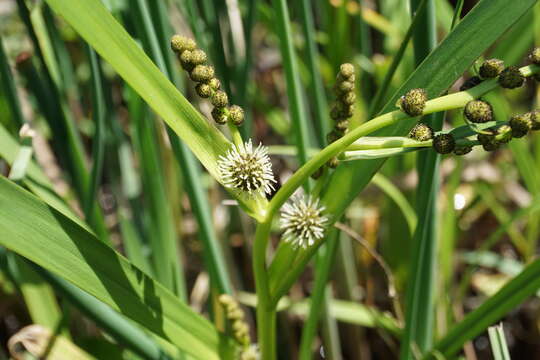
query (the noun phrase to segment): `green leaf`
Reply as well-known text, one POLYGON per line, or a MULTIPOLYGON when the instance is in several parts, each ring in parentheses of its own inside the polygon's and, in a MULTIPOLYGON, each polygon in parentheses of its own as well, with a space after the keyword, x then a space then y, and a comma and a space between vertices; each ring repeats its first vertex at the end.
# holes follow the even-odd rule
POLYGON ((488 332, 490 340, 493 355, 495 360, 511 360, 505 337, 504 330, 502 324, 497 325, 488 328, 488 332))
POLYGON ((103 243, 99 241, 77 223, 67 218, 32 195, 1 176, 0 181, 0 231, 3 235, 0 239, 0 244, 67 280, 110 306, 117 311, 197 358, 204 359, 220 359, 227 355, 219 352, 230 350, 228 339, 220 335, 211 323, 193 311, 160 284, 150 278, 122 256, 103 243))
MULTIPOLYGON (((118 73, 177 134, 201 162, 213 177, 219 181, 220 177, 217 167, 217 159, 226 152, 231 145, 229 141, 194 108, 147 56, 125 30, 113 17, 99 0, 79 0, 76 7, 71 0, 46 0, 53 10, 62 16, 118 73)), ((238 199, 250 215, 256 218, 261 218, 264 213, 265 200, 257 199, 260 201, 238 199)))

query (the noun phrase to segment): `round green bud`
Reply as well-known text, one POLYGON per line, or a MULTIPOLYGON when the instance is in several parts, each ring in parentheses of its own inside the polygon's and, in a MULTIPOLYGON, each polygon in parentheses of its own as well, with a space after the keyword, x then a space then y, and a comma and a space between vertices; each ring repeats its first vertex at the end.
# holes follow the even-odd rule
POLYGON ((335 106, 339 112, 339 118, 349 118, 353 116, 354 114, 355 105, 353 104, 346 104, 342 102, 338 101, 335 106))
POLYGON ((341 96, 339 100, 343 103, 347 105, 352 105, 355 103, 356 97, 355 93, 353 92, 347 92, 341 96))
POLYGON ((212 95, 213 91, 211 87, 207 84, 203 83, 198 83, 195 88, 198 95, 203 98, 208 98, 212 95))
POLYGON ((525 79, 518 67, 513 66, 509 66, 500 73, 498 81, 500 85, 504 88, 512 89, 517 88, 522 86, 525 80, 525 79))
POLYGON ((349 79, 354 76, 355 72, 354 66, 352 64, 348 63, 343 63, 345 64, 341 64, 340 68, 339 73, 340 76, 345 79, 349 79))
POLYGON ((237 126, 241 125, 243 123, 244 119, 244 111, 240 106, 236 105, 233 105, 229 107, 229 117, 233 124, 237 126))
POLYGON ((185 50, 180 54, 179 59, 183 69, 187 71, 192 71, 195 66, 192 61, 192 51, 188 50, 185 50))
POLYGON ((453 152, 454 154, 460 156, 465 155, 472 151, 472 146, 459 146, 455 148, 453 152))
POLYGON ((465 81, 460 87, 459 90, 461 91, 465 91, 478 85, 482 82, 482 79, 481 78, 477 76, 473 76, 465 81))
POLYGON ((171 39, 171 46, 172 50, 180 54, 185 50, 190 50, 190 51, 194 50, 197 46, 196 42, 192 39, 181 35, 174 35, 171 39))
POLYGON ((427 99, 427 95, 425 90, 420 88, 409 90, 406 94, 401 97, 399 103, 400 109, 409 115, 409 116, 414 117, 422 115, 427 99))
POLYGON ((482 134, 477 134, 477 139, 480 143, 486 152, 487 151, 494 151, 498 149, 500 145, 500 144, 496 139, 494 135, 482 134))
POLYGON ((540 47, 535 47, 531 52, 528 57, 531 62, 535 64, 540 65, 540 47))
POLYGON ((214 77, 207 81, 207 83, 212 89, 216 91, 220 89, 220 80, 214 77))
POLYGON ((216 107, 212 110, 211 114, 215 122, 222 125, 226 123, 228 119, 228 115, 225 108, 220 108, 216 107))
POLYGON ((342 137, 335 129, 334 130, 327 134, 327 142, 330 144, 334 142, 340 138, 342 137))
POLYGON ((337 157, 334 157, 330 159, 327 163, 327 165, 331 168, 337 168, 338 164, 339 166, 339 161, 337 157))
POLYGON ((454 150, 455 146, 455 142, 454 138, 452 134, 437 134, 433 139, 433 147, 435 151, 441 154, 446 154, 450 153, 454 150))
POLYGON ((191 52, 191 62, 195 65, 200 65, 206 63, 207 59, 207 55, 206 54, 203 50, 199 49, 196 49, 191 52))
POLYGON ((208 65, 196 65, 190 73, 190 77, 193 81, 200 82, 204 82, 208 81, 214 77, 214 69, 212 66, 208 65))
POLYGON ((530 112, 530 116, 532 124, 531 126, 531 130, 540 130, 540 111, 538 110, 534 110, 530 112))
POLYGON ((532 122, 530 113, 527 113, 519 115, 513 116, 509 121, 509 125, 512 130, 512 136, 516 138, 520 138, 526 135, 532 128, 532 122))
POLYGON ((341 120, 335 124, 335 129, 341 133, 345 133, 347 130, 349 126, 349 121, 347 120, 341 120))
POLYGON ((335 86, 334 90, 335 92, 338 96, 352 91, 354 90, 354 83, 350 81, 345 80, 345 81, 338 82, 335 86))
POLYGON ((480 100, 472 100, 465 105, 464 111, 464 115, 470 122, 477 123, 484 123, 493 120, 493 112, 492 108, 490 104, 484 101, 480 100))
POLYGON ((417 123, 410 131, 408 135, 408 137, 418 141, 425 141, 430 140, 432 139, 434 134, 433 130, 429 125, 422 123, 417 123))
POLYGON ((479 73, 482 78, 494 78, 498 76, 504 69, 504 61, 497 59, 489 59, 484 61, 479 70, 479 73))
POLYGON ((497 129, 496 134, 496 139, 498 142, 502 144, 507 143, 512 139, 512 128, 508 125, 502 125, 497 129))
POLYGON ((221 90, 217 90, 211 97, 211 101, 212 105, 219 108, 223 108, 227 106, 228 104, 228 98, 227 94, 223 91, 221 90))

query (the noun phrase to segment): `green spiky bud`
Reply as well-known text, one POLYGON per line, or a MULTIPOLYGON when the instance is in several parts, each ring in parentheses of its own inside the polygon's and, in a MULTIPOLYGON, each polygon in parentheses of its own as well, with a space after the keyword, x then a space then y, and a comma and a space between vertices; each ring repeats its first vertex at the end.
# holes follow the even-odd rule
POLYGON ((207 84, 203 83, 198 83, 195 88, 198 95, 203 98, 208 98, 212 95, 213 91, 211 87, 207 84))
POLYGON ((349 126, 349 121, 347 120, 341 120, 335 124, 335 129, 339 131, 341 133, 345 133, 347 130, 349 126))
POLYGON ((425 90, 420 88, 409 90, 406 94, 401 97, 399 103, 400 109, 409 115, 409 116, 414 117, 418 116, 422 114, 427 100, 427 94, 425 90))
POLYGON ((211 100, 212 105, 219 108, 223 108, 227 106, 228 104, 228 98, 227 94, 223 91, 222 90, 218 90, 212 95, 211 100))
POLYGON ((512 136, 516 138, 520 138, 526 135, 532 128, 532 122, 530 113, 523 114, 514 116, 509 120, 509 124, 512 130, 512 136))
POLYGON ((221 85, 219 79, 218 79, 214 77, 207 81, 207 84, 215 91, 219 90, 221 85))
POLYGON ((535 47, 531 52, 528 57, 531 62, 535 64, 540 65, 540 47, 535 47))
POLYGON ((500 144, 497 140, 494 135, 482 134, 477 134, 477 139, 480 143, 481 144, 485 151, 494 151, 498 149, 500 145, 500 144))
POLYGON ((433 130, 429 125, 422 123, 417 123, 410 131, 408 135, 408 137, 418 141, 425 141, 430 140, 432 139, 434 134, 433 130))
POLYGON ((512 89, 521 87, 526 79, 521 72, 518 67, 513 66, 509 66, 500 73, 498 81, 500 85, 504 88, 512 89))
POLYGON ((532 125, 531 124, 531 129, 537 131, 535 130, 540 130, 540 111, 538 110, 534 110, 530 112, 530 117, 532 125))
POLYGON ((212 110, 211 114, 215 122, 222 125, 227 123, 228 118, 228 114, 225 108, 220 108, 216 107, 212 110))
POLYGON ((455 142, 454 138, 452 134, 437 134, 433 139, 433 147, 435 151, 441 154, 446 154, 450 153, 454 150, 455 146, 455 142))
POLYGON ((492 108, 490 104, 484 101, 480 100, 474 100, 467 103, 464 109, 464 115, 470 122, 477 123, 484 123, 493 120, 493 112, 492 108))
POLYGON ((330 159, 327 163, 327 165, 331 168, 337 168, 338 164, 339 166, 339 161, 337 157, 334 157, 330 159))
POLYGON ((500 143, 502 144, 507 143, 512 139, 512 128, 508 125, 502 125, 497 129, 496 136, 496 140, 500 143))
POLYGON ((172 50, 180 54, 184 51, 186 50, 190 50, 190 51, 194 50, 197 46, 196 42, 192 39, 181 35, 174 35, 171 39, 171 46, 172 50))
POLYGON ((479 73, 482 78, 494 78, 498 76, 504 69, 504 61, 497 59, 489 59, 484 61, 479 70, 479 73))
POLYGON ((471 147, 473 146, 458 146, 454 149, 453 153, 456 155, 460 156, 465 155, 471 152, 473 148, 471 147))
POLYGON ((344 79, 349 79, 353 77, 355 73, 355 70, 353 65, 349 63, 345 63, 340 65, 339 76, 344 79))
POLYGON ((465 81, 460 87, 459 90, 461 91, 465 91, 478 85, 482 82, 482 79, 481 78, 477 76, 473 76, 465 81))
POLYGON ((192 71, 195 66, 192 62, 192 51, 188 50, 185 50, 180 54, 179 59, 183 69, 187 71, 192 71))
POLYGON ((340 102, 341 102, 347 105, 351 105, 355 103, 356 97, 356 96, 354 92, 347 92, 340 97, 340 102))
POLYGON ((236 105, 233 105, 229 107, 229 117, 233 124, 237 126, 241 125, 243 123, 244 119, 244 111, 240 106, 236 105))
POLYGON ((342 81, 337 83, 334 89, 335 92, 338 96, 352 91, 354 90, 354 83, 350 81, 342 81))
POLYGON ((196 65, 200 65, 206 63, 207 59, 207 55, 206 54, 203 50, 199 49, 196 49, 191 52, 191 60, 192 64, 196 65))
POLYGON ((213 67, 209 65, 196 65, 190 73, 190 77, 193 81, 200 82, 206 82, 213 78, 215 72, 213 67))

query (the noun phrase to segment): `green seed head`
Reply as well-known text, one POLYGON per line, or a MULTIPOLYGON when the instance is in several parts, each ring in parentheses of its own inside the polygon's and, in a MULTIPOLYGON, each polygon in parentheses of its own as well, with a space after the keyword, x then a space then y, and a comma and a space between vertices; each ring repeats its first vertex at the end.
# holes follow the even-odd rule
POLYGON ((520 87, 523 85, 525 79, 518 67, 513 66, 509 66, 500 73, 498 81, 500 85, 504 88, 512 89, 520 87))
POLYGON ((181 35, 174 35, 171 39, 171 46, 172 50, 180 54, 185 50, 190 50, 190 51, 194 50, 197 46, 196 42, 192 39, 181 35))
POLYGON ((436 135, 433 139, 433 147, 435 151, 441 154, 446 154, 450 153, 454 150, 455 146, 455 141, 453 135, 449 134, 438 134, 440 135, 436 135))
POLYGON ((339 119, 349 118, 353 116, 355 107, 354 104, 346 104, 342 102, 338 101, 335 106, 337 110, 339 113, 339 119))
POLYGON ((424 89, 419 88, 409 90, 406 94, 402 96, 399 102, 399 105, 403 111, 412 117, 418 116, 422 114, 427 100, 427 95, 424 89))
POLYGON ((193 81, 200 82, 206 82, 213 78, 215 73, 213 67, 209 65, 196 65, 190 73, 190 77, 193 81))
POLYGON ((509 120, 509 124, 512 130, 512 136, 516 138, 520 138, 526 135, 532 128, 532 122, 530 113, 523 114, 514 116, 509 120))
POLYGON ((482 78, 493 78, 498 76, 504 69, 504 63, 502 60, 496 59, 489 59, 484 61, 479 70, 479 73, 482 78))
POLYGON ((535 130, 540 130, 540 111, 538 110, 534 110, 530 112, 530 116, 532 124, 531 129, 537 131, 535 130))
POLYGON ((187 71, 192 71, 195 66, 192 61, 192 54, 193 52, 189 50, 185 50, 180 54, 179 59, 181 63, 183 69, 187 71))
POLYGON ((213 91, 211 87, 207 84, 203 83, 199 83, 195 88, 198 95, 203 98, 208 98, 212 95, 213 91))
POLYGON ((512 139, 512 128, 508 125, 501 125, 497 130, 496 138, 498 142, 502 144, 507 143, 512 139))
POLYGON ((493 120, 493 112, 492 108, 490 104, 484 101, 480 100, 474 100, 467 103, 464 109, 464 114, 467 119, 471 122, 476 123, 484 123, 493 120))
POLYGON ((480 143, 486 152, 487 151, 494 151, 498 149, 500 145, 500 143, 495 137, 495 135, 479 134, 478 133, 477 138, 477 139, 480 143))
POLYGON ((461 86, 459 89, 461 91, 465 91, 478 85, 482 82, 482 79, 481 78, 477 76, 473 76, 465 81, 461 86))
POLYGON ((348 105, 352 105, 355 103, 356 97, 355 93, 353 92, 347 92, 341 96, 339 100, 345 104, 348 105))
POLYGON ((535 47, 531 52, 528 57, 531 62, 535 64, 540 65, 540 47, 535 47))
POLYGON ((212 89, 216 91, 220 89, 220 80, 214 77, 207 81, 207 83, 212 89))
POLYGON ((228 104, 228 98, 227 94, 223 91, 222 90, 218 90, 212 95, 211 100, 212 105, 218 108, 223 108, 227 106, 228 104))
POLYGON ((335 124, 335 129, 341 133, 345 133, 347 130, 349 126, 349 121, 347 120, 341 120, 335 124))
POLYGON ((212 110, 211 114, 215 122, 222 125, 226 123, 228 119, 228 115, 225 108, 220 108, 216 107, 212 110))
POLYGON ((234 125, 238 126, 242 124, 244 120, 244 111, 240 106, 236 105, 233 105, 229 107, 229 117, 234 125))
POLYGON ((432 128, 426 124, 422 123, 417 123, 410 131, 408 135, 408 137, 418 141, 424 141, 431 140, 433 137, 434 133, 432 128))
POLYGON ((195 65, 200 65, 206 63, 207 59, 207 55, 206 54, 203 50, 199 49, 196 49, 191 52, 191 62, 195 65))
POLYGON ((355 82, 353 81, 355 80, 349 80, 354 76, 355 72, 354 66, 351 64, 349 63, 345 63, 340 66, 339 76, 344 79, 349 79, 347 80, 355 82))
POLYGON ((354 83, 350 81, 343 81, 337 83, 334 90, 338 96, 352 91, 354 90, 354 83))
POLYGON ((453 154, 460 156, 465 155, 472 151, 472 146, 458 146, 460 147, 456 147, 453 152, 455 153, 453 154))

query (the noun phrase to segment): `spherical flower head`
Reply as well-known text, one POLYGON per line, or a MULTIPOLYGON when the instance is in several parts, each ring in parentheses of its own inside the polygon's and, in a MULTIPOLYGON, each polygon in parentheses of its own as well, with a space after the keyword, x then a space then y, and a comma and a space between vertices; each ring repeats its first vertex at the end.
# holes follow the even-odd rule
POLYGON ((502 144, 507 143, 512 139, 512 128, 508 125, 501 125, 498 129, 497 127, 496 137, 497 141, 502 144))
POLYGON ((248 195, 270 193, 274 190, 273 183, 275 183, 272 171, 272 166, 267 152, 267 148, 261 145, 254 149, 251 140, 239 146, 232 146, 225 156, 220 156, 218 163, 218 169, 220 173, 222 182, 227 187, 248 195))
POLYGON ((500 145, 500 142, 496 139, 495 135, 481 134, 477 134, 477 139, 483 147, 485 151, 494 151, 498 149, 500 145))
POLYGON ((480 100, 474 100, 467 103, 464 109, 464 114, 467 119, 471 122, 476 123, 484 123, 493 120, 493 112, 492 108, 490 104, 484 101, 480 100))
POLYGON ((504 69, 504 63, 502 60, 496 59, 489 59, 484 61, 479 70, 479 73, 482 78, 494 78, 498 76, 504 69))
POLYGON ((433 139, 433 147, 435 151, 441 154, 446 154, 450 153, 454 150, 455 146, 455 142, 454 138, 452 134, 438 134, 440 135, 436 135, 433 139))
POLYGON ((355 81, 353 80, 349 80, 354 77, 355 73, 355 70, 353 65, 349 63, 340 64, 339 77, 343 79, 347 79, 349 81, 355 81))
POLYGON ((459 90, 461 91, 465 91, 478 85, 482 82, 482 79, 481 78, 477 76, 473 76, 465 81, 460 87, 459 90))
POLYGON ((281 211, 280 224, 281 229, 284 230, 283 236, 283 240, 292 244, 296 248, 302 247, 304 249, 315 244, 316 241, 321 240, 324 236, 325 229, 329 219, 323 215, 325 208, 319 204, 318 200, 311 197, 299 196, 294 198, 283 206, 281 211))
POLYGON ((207 83, 214 91, 216 91, 220 89, 220 80, 214 77, 210 79, 207 83))
POLYGON ((339 114, 339 118, 343 119, 352 117, 354 115, 354 111, 355 107, 354 104, 347 104, 341 101, 338 101, 335 106, 339 114))
POLYGON ((219 108, 215 107, 211 112, 212 117, 217 124, 223 125, 227 123, 228 118, 228 114, 225 108, 219 108))
POLYGON ((207 84, 203 83, 199 83, 195 88, 198 95, 203 98, 208 98, 212 95, 213 91, 211 87, 207 84))
POLYGON ((174 35, 171 39, 171 46, 172 50, 180 54, 184 51, 186 50, 190 50, 190 51, 194 50, 197 46, 196 42, 192 39, 181 35, 174 35))
POLYGON ((350 81, 346 80, 339 82, 336 84, 334 89, 336 94, 339 96, 346 93, 350 92, 354 90, 354 83, 350 81))
POLYGON ((473 150, 472 146, 458 146, 460 147, 456 147, 453 152, 455 155, 462 156, 467 154, 473 150))
POLYGON ((532 128, 533 123, 532 122, 530 113, 526 113, 519 115, 513 116, 509 121, 509 125, 512 130, 512 136, 516 138, 520 138, 526 135, 532 128))
POLYGON ((531 52, 528 57, 531 62, 535 64, 540 65, 540 47, 535 47, 531 52))
POLYGON ((192 61, 192 51, 188 50, 185 50, 180 54, 179 59, 183 69, 187 71, 192 71, 195 66, 192 61))
POLYGON ((501 73, 498 80, 500 85, 504 88, 512 89, 521 87, 523 84, 525 79, 518 67, 513 66, 509 66, 504 70, 501 73))
POLYGON ((414 117, 422 115, 424 109, 426 104, 427 98, 427 94, 425 90, 420 88, 409 90, 406 94, 401 97, 399 103, 400 109, 409 115, 409 116, 414 117))
POLYGON ((191 62, 195 65, 200 65, 206 63, 207 59, 207 55, 206 54, 203 50, 199 49, 196 49, 191 52, 191 62))
POLYGON ((434 133, 432 128, 426 124, 422 123, 417 123, 411 130, 408 135, 408 137, 418 141, 424 141, 431 140, 433 137, 434 133))
POLYGON ((234 125, 238 126, 242 124, 244 120, 244 111, 240 106, 236 105, 233 105, 229 107, 229 117, 234 125))
POLYGON ((354 104, 356 99, 356 96, 354 92, 346 92, 348 93, 344 93, 341 97, 340 95, 339 101, 343 103, 343 104, 350 105, 354 104))
POLYGON ((227 106, 228 104, 228 98, 227 94, 223 91, 222 90, 218 90, 212 95, 211 100, 212 105, 218 108, 223 108, 227 106))
POLYGON ((215 73, 214 69, 212 66, 208 65, 196 65, 190 73, 190 77, 193 81, 200 82, 206 82, 213 78, 215 73))

